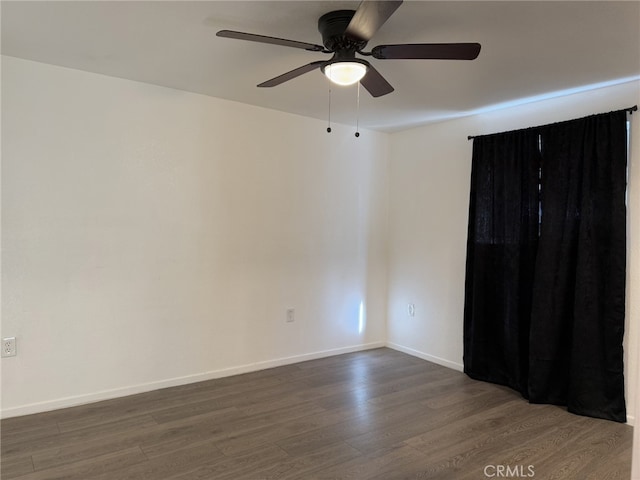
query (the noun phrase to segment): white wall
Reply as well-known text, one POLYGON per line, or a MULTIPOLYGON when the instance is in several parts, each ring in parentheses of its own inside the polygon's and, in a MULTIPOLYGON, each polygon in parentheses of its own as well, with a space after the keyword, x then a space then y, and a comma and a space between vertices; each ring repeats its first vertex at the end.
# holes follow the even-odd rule
MULTIPOLYGON (((640 102, 640 81, 614 86, 514 107, 396 133, 391 136, 389 183, 390 187, 388 341, 392 347, 462 370, 464 282, 472 142, 467 140, 467 135, 479 135, 550 123, 628 107, 640 102), (415 303, 415 318, 407 314, 407 303, 415 303)), ((640 113, 632 116, 632 141, 628 195, 628 251, 625 353, 628 413, 631 421, 636 414, 636 386, 638 378, 638 332, 640 325, 640 113)))
POLYGON ((189 93, 12 58, 2 57, 2 336, 17 336, 18 356, 2 359, 2 415, 22 414, 356 349, 383 345, 385 338, 388 135, 363 130, 357 140, 352 127, 335 125, 329 136, 324 122, 189 93), (285 323, 286 308, 295 308, 295 323, 285 323), (363 301, 366 325, 360 326, 359 308, 363 301))

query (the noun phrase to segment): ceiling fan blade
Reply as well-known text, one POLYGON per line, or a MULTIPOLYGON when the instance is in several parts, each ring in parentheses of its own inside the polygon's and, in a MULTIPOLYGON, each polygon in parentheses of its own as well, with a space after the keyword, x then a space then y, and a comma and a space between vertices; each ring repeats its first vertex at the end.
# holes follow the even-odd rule
POLYGON ((303 49, 311 51, 323 51, 325 48, 319 45, 274 37, 260 35, 228 30, 222 30, 215 33, 219 37, 237 39, 277 45, 303 49))
POLYGON ((390 17, 402 3, 402 0, 386 1, 363 0, 358 7, 347 28, 345 33, 360 40, 369 41, 375 33, 390 17))
POLYGON ((319 68, 327 62, 324 61, 315 61, 303 66, 302 66, 257 85, 259 87, 273 87, 281 84, 313 70, 319 68))
POLYGON ((479 54, 482 45, 476 43, 444 43, 440 44, 409 44, 387 45, 380 45, 373 48, 371 53, 374 58, 381 59, 439 59, 462 60, 474 60, 479 54))
POLYGON ((374 97, 379 97, 390 93, 395 90, 378 71, 373 66, 369 65, 366 75, 360 80, 361 85, 374 97))

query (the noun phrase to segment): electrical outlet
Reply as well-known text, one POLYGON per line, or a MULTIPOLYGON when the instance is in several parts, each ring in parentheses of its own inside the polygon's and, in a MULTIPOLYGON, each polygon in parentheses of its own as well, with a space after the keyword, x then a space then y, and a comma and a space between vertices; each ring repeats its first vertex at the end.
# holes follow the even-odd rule
POLYGON ((290 308, 291 309, 287 309, 286 314, 286 321, 287 323, 291 323, 295 321, 295 313, 294 309, 290 308))
POLYGON ((2 339, 2 348, 1 357, 7 357, 16 356, 16 337, 8 337, 2 339))
POLYGON ((407 306, 407 310, 408 314, 410 317, 414 317, 415 315, 415 306, 413 303, 409 303, 407 306))

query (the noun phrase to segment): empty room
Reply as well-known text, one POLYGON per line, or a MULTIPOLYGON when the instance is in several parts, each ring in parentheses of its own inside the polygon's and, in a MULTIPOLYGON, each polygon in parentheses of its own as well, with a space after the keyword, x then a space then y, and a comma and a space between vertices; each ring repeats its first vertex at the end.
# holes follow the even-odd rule
POLYGON ((634 433, 640 407, 640 1, 0 1, 1 37, 1 305, 0 478, 23 480, 499 479, 640 480, 640 433, 634 433))

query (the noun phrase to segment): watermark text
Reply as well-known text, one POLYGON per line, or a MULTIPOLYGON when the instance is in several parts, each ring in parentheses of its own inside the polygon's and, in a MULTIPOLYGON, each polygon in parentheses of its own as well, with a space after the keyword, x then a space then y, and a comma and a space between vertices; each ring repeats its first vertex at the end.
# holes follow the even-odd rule
POLYGON ((533 465, 486 465, 483 470, 485 477, 490 478, 530 478, 535 477, 535 469, 533 465))

